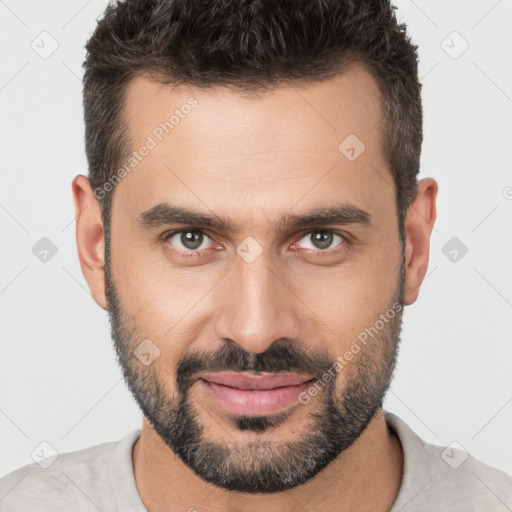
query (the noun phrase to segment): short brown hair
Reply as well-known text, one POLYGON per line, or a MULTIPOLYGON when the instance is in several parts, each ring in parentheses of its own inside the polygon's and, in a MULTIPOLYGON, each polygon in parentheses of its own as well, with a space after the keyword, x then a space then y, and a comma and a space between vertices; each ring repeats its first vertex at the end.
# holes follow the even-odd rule
MULTIPOLYGON (((323 80, 341 72, 349 62, 363 62, 376 78, 381 94, 383 151, 389 163, 395 184, 400 238, 404 242, 404 222, 407 211, 416 194, 422 139, 421 85, 417 73, 417 46, 412 45, 404 24, 397 24, 394 8, 388 0, 121 0, 109 4, 86 45, 87 55, 84 64, 83 100, 85 129, 85 143, 92 189, 103 188, 129 152, 128 128, 122 121, 124 90, 129 80, 137 74, 144 74, 169 84, 187 84, 203 87, 223 85, 243 91, 256 91, 323 80)), ((104 223, 109 224, 112 204, 112 191, 100 199, 104 223)))

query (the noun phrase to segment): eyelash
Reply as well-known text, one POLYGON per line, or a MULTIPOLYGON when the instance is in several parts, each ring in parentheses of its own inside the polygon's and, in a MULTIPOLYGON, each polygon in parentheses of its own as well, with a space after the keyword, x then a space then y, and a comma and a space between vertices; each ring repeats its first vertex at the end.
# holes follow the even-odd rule
MULTIPOLYGON (((350 245, 351 241, 348 235, 333 230, 321 228, 310 230, 300 234, 299 242, 306 235, 318 232, 325 232, 342 237, 342 241, 335 249, 317 250, 307 249, 307 251, 315 256, 331 256, 346 249, 346 245, 350 245)), ((161 236, 161 241, 166 242, 174 235, 191 231, 198 231, 204 234, 211 239, 205 230, 196 228, 187 228, 163 233, 161 236)), ((176 251, 181 256, 186 258, 195 257, 203 258, 206 257, 201 253, 208 250, 206 249, 199 251, 185 251, 178 249, 176 251)))

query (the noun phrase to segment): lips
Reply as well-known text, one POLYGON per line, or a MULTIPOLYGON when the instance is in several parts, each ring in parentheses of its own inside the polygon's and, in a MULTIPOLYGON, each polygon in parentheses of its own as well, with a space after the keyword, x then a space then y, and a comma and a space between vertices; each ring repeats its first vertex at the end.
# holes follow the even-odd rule
POLYGON ((243 390, 269 390, 281 387, 290 386, 295 386, 312 380, 312 376, 300 376, 288 374, 271 374, 253 375, 230 372, 205 374, 201 378, 209 382, 243 390))
POLYGON ((275 414, 285 409, 299 405, 298 397, 308 389, 314 379, 309 376, 302 376, 287 374, 272 374, 254 375, 230 372, 203 374, 199 380, 200 388, 223 409, 235 415, 256 416, 275 414))

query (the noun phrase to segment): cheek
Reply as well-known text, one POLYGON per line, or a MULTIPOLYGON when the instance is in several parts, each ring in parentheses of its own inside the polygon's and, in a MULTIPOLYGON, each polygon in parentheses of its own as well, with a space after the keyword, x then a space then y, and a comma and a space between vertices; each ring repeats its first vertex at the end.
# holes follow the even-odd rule
POLYGON ((349 263, 336 268, 316 270, 302 275, 294 290, 309 307, 321 322, 326 326, 325 331, 336 345, 336 353, 349 345, 354 338, 366 328, 374 324, 381 314, 385 313, 392 304, 399 280, 400 260, 400 252, 391 246, 384 249, 380 246, 360 257, 351 259, 349 263), (337 334, 334 338, 328 330, 337 334))
POLYGON ((193 271, 173 268, 158 250, 143 248, 125 248, 123 252, 119 251, 113 261, 115 265, 115 282, 123 308, 131 319, 132 327, 136 327, 138 337, 150 339, 160 348, 159 364, 167 369, 175 368, 179 358, 199 340, 206 321, 205 305, 211 303, 212 287, 219 278, 218 271, 200 272, 199 267, 193 271))

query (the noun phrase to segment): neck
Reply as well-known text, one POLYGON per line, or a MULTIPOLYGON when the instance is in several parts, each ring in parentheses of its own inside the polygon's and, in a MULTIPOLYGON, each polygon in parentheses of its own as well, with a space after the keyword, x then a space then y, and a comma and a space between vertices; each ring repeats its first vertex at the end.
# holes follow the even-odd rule
POLYGON ((294 512, 306 509, 310 512, 318 512, 328 510, 389 512, 397 496, 403 474, 403 455, 401 445, 395 434, 388 429, 381 409, 358 440, 316 476, 302 485, 286 491, 269 494, 249 494, 227 491, 204 481, 185 465, 161 439, 148 421, 144 419, 140 438, 136 443, 132 452, 135 479, 138 491, 145 506, 149 512, 156 512, 173 509, 209 512, 294 512))

